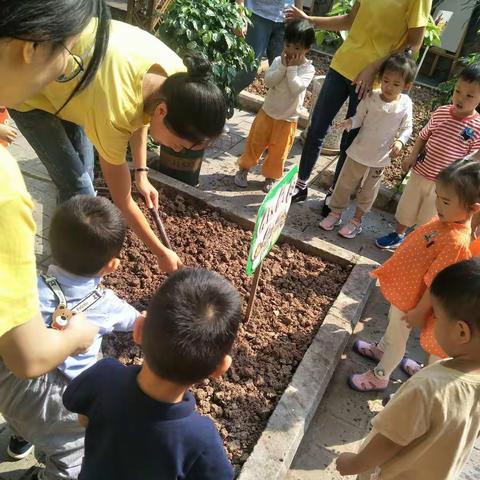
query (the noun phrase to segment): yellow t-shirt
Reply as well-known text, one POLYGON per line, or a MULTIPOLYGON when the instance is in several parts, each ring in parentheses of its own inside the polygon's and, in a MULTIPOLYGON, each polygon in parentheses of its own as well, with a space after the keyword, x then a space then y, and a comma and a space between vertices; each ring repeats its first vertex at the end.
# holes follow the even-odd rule
POLYGON ((412 28, 423 27, 427 25, 433 0, 356 0, 360 5, 351 29, 345 41, 337 51, 331 63, 331 68, 352 81, 368 64, 386 56, 391 52, 401 47, 406 38, 407 30, 412 28))
POLYGON ((378 432, 404 448, 391 459, 377 469, 376 476, 372 476, 373 472, 367 472, 358 477, 362 480, 373 478, 380 480, 457 480, 474 447, 477 437, 480 432, 480 375, 467 374, 448 367, 449 360, 442 360, 418 372, 405 383, 384 409, 372 421, 373 430, 366 440, 365 445, 378 432))
POLYGON ((26 322, 33 318, 38 309, 38 298, 34 246, 35 232, 36 228, 32 215, 33 204, 24 182, 17 163, 4 147, 0 145, 0 176, 1 180, 0 195, 0 337, 13 328, 26 322))
MULTIPOLYGON (((143 111, 142 85, 145 74, 153 65, 158 65, 169 75, 185 70, 182 60, 168 47, 154 36, 138 28, 122 22, 112 21, 109 44, 106 55, 94 79, 87 88, 73 98, 59 114, 60 118, 81 125, 99 153, 110 164, 124 164, 127 145, 132 133, 150 122, 150 118, 143 111)), ((54 113, 61 107, 79 80, 79 76, 66 83, 52 82, 39 94, 29 99, 18 109, 22 111, 38 109, 54 113)), ((96 23, 95 18, 81 34, 72 51, 81 58, 86 66, 92 53, 96 23)), ((66 71, 74 65, 72 57, 66 71)))

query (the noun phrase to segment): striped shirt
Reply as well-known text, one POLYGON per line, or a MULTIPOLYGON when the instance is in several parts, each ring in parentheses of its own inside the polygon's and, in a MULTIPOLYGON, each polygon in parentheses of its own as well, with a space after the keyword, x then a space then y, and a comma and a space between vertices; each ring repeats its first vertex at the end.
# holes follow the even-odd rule
POLYGON ((440 106, 432 115, 428 123, 420 133, 420 138, 426 142, 425 156, 415 164, 414 171, 418 174, 430 180, 435 180, 439 173, 455 161, 463 158, 476 152, 480 149, 480 114, 476 112, 472 115, 468 117, 459 117, 455 115, 453 105, 440 106))

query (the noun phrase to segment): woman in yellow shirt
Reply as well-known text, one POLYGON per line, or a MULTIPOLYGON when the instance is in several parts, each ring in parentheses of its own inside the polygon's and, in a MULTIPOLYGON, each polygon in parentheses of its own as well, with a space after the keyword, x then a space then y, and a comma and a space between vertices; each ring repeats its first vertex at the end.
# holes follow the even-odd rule
MULTIPOLYGON (((287 21, 296 18, 307 18, 316 28, 332 31, 349 31, 347 38, 333 57, 331 64, 313 111, 311 125, 308 131, 301 157, 297 187, 292 201, 304 201, 308 195, 307 183, 321 149, 326 134, 338 112, 347 99, 349 100, 347 118, 354 116, 359 101, 370 92, 383 61, 394 52, 409 49, 416 51, 421 47, 433 0, 356 0, 348 14, 330 17, 310 17, 292 6, 286 13, 287 21)), ((358 129, 343 133, 341 144, 341 153, 338 160, 332 187, 327 194, 327 198, 332 194, 334 186, 346 158, 346 151, 358 133, 358 129)), ((326 216, 330 211, 324 208, 322 213, 326 216)))
MULTIPOLYGON (((39 312, 34 249, 35 225, 32 215, 33 205, 16 162, 4 147, 0 147, 0 358, 12 372, 21 377, 36 377, 53 369, 72 353, 85 350, 92 342, 97 330, 79 314, 73 317, 67 328, 61 332, 47 328, 39 312)), ((85 88, 93 78, 105 52, 109 31, 109 15, 104 0, 0 0, 0 70, 2 74, 0 85, 0 104, 9 107, 17 105, 60 76, 66 69, 70 54, 78 36, 94 17, 98 18, 98 28, 92 44, 92 58, 74 92, 78 92, 85 88)))
POLYGON ((60 202, 78 193, 93 194, 93 150, 87 138, 92 142, 99 154, 102 172, 113 198, 129 225, 157 258, 161 269, 171 273, 182 264, 176 254, 164 246, 150 228, 149 224, 131 195, 130 173, 125 159, 127 147, 130 142, 136 172, 135 177, 137 186, 149 204, 158 202, 157 192, 148 181, 146 171, 146 149, 148 124, 154 140, 177 151, 184 149, 201 149, 221 133, 225 123, 226 109, 223 93, 209 78, 210 65, 203 57, 187 56, 184 63, 176 54, 153 35, 123 22, 111 21, 109 47, 94 79, 82 92, 70 99, 71 93, 83 76, 82 69, 90 61, 92 43, 97 26, 94 19, 81 34, 71 50, 72 55, 70 64, 62 78, 49 84, 40 94, 31 97, 11 113, 19 128, 48 170, 59 191, 60 202))

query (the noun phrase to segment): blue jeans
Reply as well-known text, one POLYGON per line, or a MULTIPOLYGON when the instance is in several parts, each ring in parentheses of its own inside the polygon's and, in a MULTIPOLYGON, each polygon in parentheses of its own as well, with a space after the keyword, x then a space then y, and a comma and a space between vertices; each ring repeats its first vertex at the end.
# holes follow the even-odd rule
POLYGON ((53 114, 40 110, 34 110, 27 112, 21 112, 9 109, 11 115, 20 131, 32 147, 41 161, 48 171, 59 192, 59 202, 63 202, 75 195, 79 194, 96 195, 93 186, 94 154, 93 147, 82 128, 74 123, 62 120, 53 114))
MULTIPOLYGON (((351 86, 351 81, 334 70, 329 69, 315 105, 312 116, 301 157, 299 168, 299 180, 306 182, 309 178, 317 160, 326 135, 335 117, 346 100, 349 99, 349 104, 347 114, 347 119, 355 114, 359 101, 355 90, 355 86, 351 86)), ((359 129, 355 129, 344 133, 341 140, 341 150, 337 164, 332 187, 334 186, 340 173, 346 158, 346 151, 358 133, 359 129)))
MULTIPOLYGON (((255 60, 260 61, 266 51, 269 64, 271 64, 276 57, 281 55, 283 49, 284 31, 284 23, 272 21, 257 15, 253 13, 250 19, 252 23, 248 28, 245 41, 253 48, 255 55, 255 60)), ((234 89, 237 94, 249 85, 254 80, 257 71, 255 67, 253 70, 243 70, 238 73, 234 81, 234 89)))

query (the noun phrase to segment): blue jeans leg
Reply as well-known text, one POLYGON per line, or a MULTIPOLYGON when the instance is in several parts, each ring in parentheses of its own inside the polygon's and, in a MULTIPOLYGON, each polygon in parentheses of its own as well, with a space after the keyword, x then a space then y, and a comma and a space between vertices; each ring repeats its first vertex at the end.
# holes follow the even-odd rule
MULTIPOLYGON (((248 26, 247 34, 245 39, 248 45, 252 47, 255 53, 255 59, 259 62, 266 51, 275 22, 254 14, 250 18, 252 24, 248 26)), ((234 89, 237 94, 249 85, 254 80, 257 70, 255 68, 251 70, 242 70, 238 72, 234 82, 234 89)))
MULTIPOLYGON (((351 81, 334 70, 329 69, 324 82, 313 111, 311 122, 307 135, 301 157, 299 168, 299 180, 306 182, 309 178, 313 168, 317 160, 326 135, 335 117, 342 106, 351 94, 351 81)), ((354 106, 356 112, 356 103, 354 106)))
POLYGON ((24 112, 9 110, 19 129, 32 147, 49 173, 59 192, 59 201, 63 202, 75 195, 80 194, 95 195, 93 184, 94 152, 93 147, 82 128, 75 124, 63 120, 45 111, 35 110, 24 112))
POLYGON ((284 45, 284 39, 285 27, 283 22, 272 22, 272 28, 269 40, 267 46, 266 52, 269 64, 270 66, 275 58, 281 55, 284 45))

